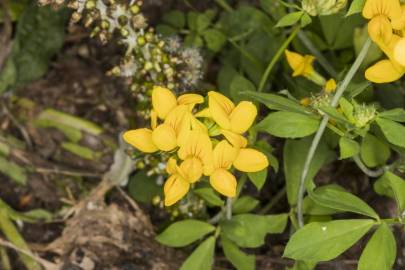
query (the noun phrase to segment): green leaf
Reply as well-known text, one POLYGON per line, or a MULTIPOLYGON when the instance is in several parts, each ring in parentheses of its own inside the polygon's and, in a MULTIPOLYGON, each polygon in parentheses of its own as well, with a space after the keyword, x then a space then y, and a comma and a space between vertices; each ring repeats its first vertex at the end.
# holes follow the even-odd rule
POLYGON ((164 24, 160 24, 156 26, 156 30, 158 34, 162 35, 164 37, 169 37, 174 35, 177 34, 177 30, 174 28, 168 25, 164 24))
POLYGON ((309 192, 310 197, 317 203, 325 207, 339 210, 344 211, 356 213, 374 218, 378 220, 379 218, 378 214, 366 203, 362 200, 356 196, 344 190, 333 187, 327 186, 323 186, 309 192))
POLYGON ((369 167, 375 167, 380 165, 384 165, 388 159, 390 155, 390 151, 388 145, 376 137, 368 133, 364 138, 361 147, 360 151, 361 157, 365 164, 369 167))
POLYGON ((232 78, 232 80, 230 84, 230 94, 233 100, 238 101, 242 100, 243 98, 240 94, 241 92, 248 91, 254 92, 256 89, 253 83, 244 77, 238 74, 232 78))
POLYGON ((52 58, 61 48, 64 42, 65 26, 68 18, 66 9, 54 10, 50 7, 40 7, 33 1, 24 11, 18 22, 15 39, 14 39, 11 53, 6 63, 4 72, 0 72, 0 92, 4 91, 11 88, 25 84, 39 78, 45 74, 48 69, 48 66, 52 58))
POLYGON ((350 16, 354 14, 359 13, 361 12, 364 6, 366 0, 353 0, 347 13, 346 16, 350 16))
POLYGON ((288 214, 270 215, 265 216, 250 214, 242 214, 240 215, 233 216, 231 220, 226 220, 221 223, 222 233, 228 238, 234 242, 241 247, 253 248, 258 247, 264 244, 265 236, 269 233, 279 233, 283 232, 286 226, 287 222, 288 214))
POLYGON ((225 256, 232 264, 237 270, 254 270, 255 268, 255 256, 253 255, 248 255, 241 251, 233 242, 228 239, 223 235, 222 234, 221 241, 222 245, 225 256))
POLYGON ((181 270, 207 270, 212 269, 213 261, 214 257, 215 245, 216 240, 214 236, 211 236, 198 246, 196 250, 190 255, 182 265, 180 269, 181 270))
POLYGON ((221 49, 225 44, 227 40, 226 36, 221 32, 215 29, 208 29, 203 32, 203 36, 205 40, 207 47, 214 52, 219 52, 221 49))
POLYGON ((232 211, 234 214, 238 214, 247 213, 257 207, 260 202, 260 201, 250 196, 243 196, 239 198, 233 204, 232 211))
POLYGON ((210 204, 210 205, 215 206, 222 206, 224 205, 224 201, 218 195, 211 187, 206 187, 202 188, 199 188, 192 191, 199 196, 210 204))
POLYGON ((163 15, 162 21, 178 29, 181 29, 185 27, 185 19, 186 21, 185 15, 184 13, 178 10, 173 10, 163 14, 163 15))
POLYGON ((196 47, 198 48, 203 46, 204 44, 203 40, 198 34, 194 33, 189 33, 184 40, 184 45, 187 47, 196 47))
POLYGON ((11 178, 16 183, 20 185, 26 185, 28 177, 26 170, 22 167, 15 163, 6 159, 0 156, 0 172, 5 175, 11 178))
POLYGON ((251 172, 247 173, 248 177, 256 187, 259 191, 262 188, 267 178, 268 173, 268 169, 266 168, 262 170, 257 172, 251 172))
POLYGON ((396 122, 386 119, 378 117, 376 120, 377 123, 380 127, 384 135, 390 143, 405 148, 405 141, 404 137, 405 131, 405 126, 402 125, 396 122))
POLYGON ((341 212, 338 210, 326 207, 323 206, 315 202, 310 196, 306 196, 304 199, 303 204, 303 212, 305 215, 316 216, 327 216, 335 214, 341 212))
POLYGON ((280 111, 281 112, 277 112, 271 113, 259 123, 255 127, 260 131, 264 131, 268 133, 277 137, 286 138, 300 138, 308 136, 316 132, 319 126, 320 120, 306 115, 297 113, 280 111))
MULTIPOLYGON (((292 206, 296 204, 298 191, 301 175, 306 157, 312 142, 312 138, 306 138, 299 140, 287 140, 284 146, 283 154, 284 158, 284 169, 286 181, 288 203, 292 206)), ((335 159, 335 153, 327 146, 325 142, 321 142, 316 151, 310 166, 306 180, 306 182, 313 179, 322 166, 335 159)))
POLYGON ((397 108, 390 110, 379 113, 379 117, 397 122, 405 122, 405 109, 400 108, 397 108))
POLYGON ((145 171, 140 171, 130 177, 128 185, 128 191, 130 196, 134 199, 139 202, 148 203, 150 204, 155 196, 162 196, 162 187, 157 184, 156 177, 152 177, 147 175, 145 171))
POLYGON ((287 270, 312 270, 316 267, 316 263, 312 262, 302 261, 297 261, 293 264, 295 265, 291 268, 287 268, 287 270))
POLYGON ((306 13, 305 12, 301 18, 301 27, 303 28, 308 25, 312 23, 312 20, 310 16, 306 13))
POLYGON ((213 19, 213 15, 212 11, 208 11, 204 13, 199 13, 195 12, 191 11, 193 12, 188 12, 187 17, 188 24, 190 29, 197 32, 197 33, 201 33, 206 29, 207 29, 210 24, 212 19, 213 19))
POLYGON ((202 221, 190 219, 177 222, 170 225, 169 227, 156 237, 156 240, 162 244, 173 247, 182 247, 190 244, 196 241, 211 232, 215 230, 215 227, 208 223, 202 221))
POLYGON ((318 262, 323 261, 328 261, 334 259, 357 242, 360 238, 368 232, 374 224, 374 220, 360 219, 358 220, 338 220, 327 222, 314 222, 306 225, 293 234, 286 246, 283 256, 293 259, 298 260, 318 262))
POLYGON ((395 238, 391 230, 387 224, 383 223, 378 228, 373 235, 367 244, 359 260, 358 270, 391 270, 395 262, 397 249, 396 244, 395 238))
POLYGON ((294 100, 289 99, 281 96, 279 95, 264 93, 252 92, 244 92, 240 94, 253 100, 263 104, 272 110, 288 111, 293 112, 305 114, 310 114, 310 112, 304 107, 294 100))
POLYGON ((276 25, 276 27, 283 27, 290 26, 297 23, 301 18, 304 14, 304 12, 302 11, 296 11, 298 12, 293 12, 286 15, 281 18, 276 25))
POLYGON ((340 159, 346 159, 354 156, 359 154, 360 152, 360 145, 354 140, 350 139, 346 137, 341 137, 339 141, 340 155, 340 159))
POLYGON ((398 207, 400 211, 401 212, 405 211, 405 180, 391 172, 387 171, 384 175, 375 182, 375 188, 378 194, 385 195, 393 198, 397 201, 398 207))

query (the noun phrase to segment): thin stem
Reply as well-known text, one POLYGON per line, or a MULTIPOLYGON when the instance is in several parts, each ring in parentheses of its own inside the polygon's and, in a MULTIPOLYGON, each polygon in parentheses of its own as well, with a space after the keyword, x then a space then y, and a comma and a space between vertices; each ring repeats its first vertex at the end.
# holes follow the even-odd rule
POLYGON ((259 212, 259 214, 265 214, 271 210, 274 206, 275 205, 285 196, 286 192, 286 188, 285 186, 280 190, 279 190, 277 194, 273 197, 271 201, 262 208, 259 212))
POLYGON ((384 168, 380 168, 376 170, 372 170, 367 167, 362 161, 358 155, 352 157, 357 166, 361 169, 363 173, 370 177, 375 178, 376 178, 384 174, 385 170, 384 168))
POLYGON ((228 197, 226 203, 226 219, 229 220, 232 218, 232 201, 233 199, 228 197))
POLYGON ((319 63, 331 77, 335 78, 337 77, 337 73, 333 67, 329 62, 323 55, 313 44, 310 39, 306 36, 305 32, 301 31, 298 32, 298 37, 304 45, 316 58, 319 63))
POLYGON ((284 42, 275 55, 274 55, 261 78, 260 83, 258 88, 258 92, 262 92, 264 89, 265 85, 272 70, 279 59, 283 54, 284 52, 300 30, 300 26, 298 25, 297 25, 290 34, 289 36, 284 42))
POLYGON ((233 8, 228 4, 226 0, 215 0, 216 3, 226 11, 228 12, 232 12, 233 10, 233 8))
MULTIPOLYGON (((307 177, 310 166, 315 153, 329 120, 329 116, 325 114, 315 135, 305 161, 303 170, 301 175, 299 188, 298 192, 297 211, 297 218, 299 226, 302 227, 304 226, 303 217, 303 198, 305 191, 305 181, 307 177)), ((334 97, 333 98, 331 104, 332 107, 336 107, 340 98, 343 94, 349 84, 363 61, 366 55, 371 44, 370 37, 364 44, 362 49, 352 66, 345 77, 343 81, 339 86, 334 97)))

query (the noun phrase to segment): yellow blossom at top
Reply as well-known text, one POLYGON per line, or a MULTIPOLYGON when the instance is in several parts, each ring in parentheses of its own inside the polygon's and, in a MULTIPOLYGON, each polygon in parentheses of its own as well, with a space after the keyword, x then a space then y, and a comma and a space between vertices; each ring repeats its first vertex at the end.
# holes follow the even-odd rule
POLYGON ((171 206, 184 197, 197 181, 201 180, 204 175, 209 177, 211 186, 220 193, 228 197, 235 197, 237 182, 235 176, 229 171, 232 167, 243 172, 256 172, 264 169, 269 166, 268 158, 260 151, 247 147, 247 140, 243 135, 252 125, 257 115, 257 107, 250 101, 241 101, 236 105, 229 99, 220 93, 212 91, 208 93, 208 108, 204 109, 194 116, 194 107, 205 100, 202 96, 194 94, 186 94, 176 98, 174 94, 168 89, 160 87, 155 87, 152 92, 151 129, 141 128, 125 132, 123 136, 124 140, 139 150, 146 153, 152 153, 160 150, 169 152, 170 158, 166 165, 166 170, 169 175, 164 185, 165 206, 171 206), (211 138, 205 125, 196 118, 199 117, 210 117, 215 123, 220 132, 214 133, 213 137, 221 136, 220 140, 211 138))
POLYGON ((252 125, 257 115, 257 108, 252 102, 246 101, 242 101, 236 105, 228 98, 217 92, 211 91, 208 93, 209 101, 209 106, 208 110, 210 116, 217 124, 221 128, 221 132, 231 144, 237 147, 244 147, 247 145, 247 141, 241 134, 245 133, 252 125))
POLYGON ((329 79, 326 83, 324 87, 324 91, 328 93, 333 93, 336 89, 337 85, 335 80, 333 79, 329 79))

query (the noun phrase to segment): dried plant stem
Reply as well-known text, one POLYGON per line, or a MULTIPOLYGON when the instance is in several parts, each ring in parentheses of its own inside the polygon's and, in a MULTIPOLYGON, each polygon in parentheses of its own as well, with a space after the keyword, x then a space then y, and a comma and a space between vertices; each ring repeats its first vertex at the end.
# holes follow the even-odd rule
MULTIPOLYGON (((329 115, 324 115, 317 132, 315 135, 310 148, 307 155, 302 172, 299 185, 297 207, 297 218, 299 227, 304 227, 303 216, 303 199, 305 191, 305 183, 311 163, 321 139, 324 132, 327 126, 329 119, 329 115)), ((331 105, 332 107, 336 107, 341 97, 359 68, 365 57, 371 44, 370 38, 368 38, 363 47, 352 66, 346 75, 343 81, 339 86, 332 100, 331 105)))

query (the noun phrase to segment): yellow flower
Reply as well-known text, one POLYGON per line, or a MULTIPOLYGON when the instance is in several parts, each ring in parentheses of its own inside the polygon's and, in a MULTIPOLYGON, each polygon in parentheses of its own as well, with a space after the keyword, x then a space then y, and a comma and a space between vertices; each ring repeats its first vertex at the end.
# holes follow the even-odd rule
POLYGON ((389 43, 393 35, 392 31, 393 27, 397 27, 401 25, 400 21, 402 16, 402 12, 399 0, 367 0, 364 6, 363 11, 363 16, 368 19, 370 19, 368 26, 368 31, 370 36, 372 40, 378 44, 382 42, 386 44, 389 43), (391 22, 395 22, 392 26, 391 22))
POLYGON ((329 79, 326 83, 324 87, 324 91, 327 93, 332 93, 336 90, 337 84, 336 86, 336 81, 333 79, 329 79))
POLYGON ((213 151, 213 170, 210 176, 210 183, 212 187, 220 193, 226 196, 230 197, 234 197, 236 194, 237 181, 234 175, 228 171, 232 165, 237 155, 237 148, 232 147, 225 139, 217 144, 213 151))
POLYGON ((185 196, 189 190, 190 184, 186 179, 184 172, 178 167, 175 159, 172 158, 168 161, 166 170, 170 175, 165 183, 164 188, 164 193, 165 197, 164 202, 165 206, 170 206, 174 204, 185 196))
POLYGON ((297 53, 287 50, 285 50, 285 53, 287 61, 289 65, 293 70, 293 72, 292 76, 295 77, 299 76, 303 76, 310 80, 319 85, 324 85, 325 83, 325 79, 315 71, 313 67, 313 63, 315 59, 315 57, 311 55, 305 55, 303 56, 297 53))
POLYGON ((228 171, 231 167, 233 165, 237 170, 245 172, 256 172, 265 169, 269 164, 267 157, 262 153, 254 149, 246 148, 239 149, 231 146, 227 141, 224 140, 217 144, 213 151, 213 168, 210 174, 210 183, 215 190, 228 197, 234 197, 236 194, 237 181, 234 175, 228 171))
POLYGON ((181 171, 183 171, 185 176, 186 180, 193 183, 199 180, 204 171, 208 171, 211 165, 212 155, 212 143, 207 133, 197 130, 193 130, 188 132, 177 153, 179 158, 183 161, 180 166, 181 171))
POLYGON ((153 130, 143 128, 140 130, 132 130, 125 132, 123 136, 124 140, 136 148, 143 152, 150 153, 160 150, 165 151, 170 151, 177 147, 188 131, 192 129, 204 130, 204 126, 192 115, 191 111, 196 104, 203 102, 203 97, 195 94, 185 94, 176 99, 175 95, 168 89, 161 87, 154 87, 152 94, 152 100, 151 125, 153 130), (164 120, 163 124, 158 125, 158 118, 164 120))
POLYGON ((311 103, 311 99, 309 97, 305 97, 300 100, 300 104, 304 106, 309 106, 311 103))
POLYGON ((234 104, 231 100, 217 92, 211 91, 208 93, 209 101, 209 114, 221 129, 221 132, 227 139, 232 144, 237 147, 244 147, 247 145, 247 141, 241 134, 245 133, 252 125, 257 115, 257 109, 252 102, 242 101, 236 106, 234 104))

